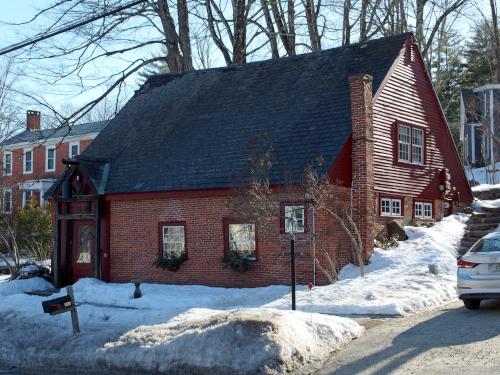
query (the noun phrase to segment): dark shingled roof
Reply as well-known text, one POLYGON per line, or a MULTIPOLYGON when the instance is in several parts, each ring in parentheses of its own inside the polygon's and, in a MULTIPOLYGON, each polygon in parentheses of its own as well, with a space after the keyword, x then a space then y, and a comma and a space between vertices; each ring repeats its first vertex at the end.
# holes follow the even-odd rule
POLYGON ((222 68, 152 76, 86 150, 81 161, 94 158, 108 160, 110 167, 105 193, 161 191, 231 187, 245 172, 249 143, 265 135, 272 144, 273 156, 271 183, 283 183, 286 175, 288 181, 301 181, 306 165, 322 155, 325 161, 322 172, 328 170, 351 133, 351 120, 348 75, 364 73, 374 76, 373 90, 376 91, 404 46, 409 34, 405 34, 371 41, 364 44, 359 44, 290 57, 222 68))
POLYGON ((56 128, 52 129, 32 130, 31 131, 27 130, 17 134, 1 143, 1 146, 6 146, 19 143, 32 142, 43 140, 57 139, 74 136, 82 136, 87 134, 98 133, 104 129, 109 122, 110 121, 100 121, 98 122, 80 124, 76 124, 69 127, 56 128))

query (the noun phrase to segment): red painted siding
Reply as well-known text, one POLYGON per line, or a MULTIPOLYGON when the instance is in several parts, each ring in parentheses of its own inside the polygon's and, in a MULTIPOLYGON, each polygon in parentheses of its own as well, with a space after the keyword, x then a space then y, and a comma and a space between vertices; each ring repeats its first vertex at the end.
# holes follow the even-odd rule
POLYGON ((437 186, 442 182, 442 172, 444 168, 449 168, 451 175, 451 185, 455 187, 460 194, 462 202, 472 202, 471 192, 453 143, 447 124, 444 118, 438 101, 420 55, 416 49, 412 55, 409 50, 412 42, 408 41, 407 46, 376 95, 374 102, 374 172, 375 192, 394 194, 405 196, 425 198, 429 200, 442 200, 442 195, 437 186), (397 163, 397 125, 398 121, 425 129, 425 166, 416 166, 409 164, 397 163))

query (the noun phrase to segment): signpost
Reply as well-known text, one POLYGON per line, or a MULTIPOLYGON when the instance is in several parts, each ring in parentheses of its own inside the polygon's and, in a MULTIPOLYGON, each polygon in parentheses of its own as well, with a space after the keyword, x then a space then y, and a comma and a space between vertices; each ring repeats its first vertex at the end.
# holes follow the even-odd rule
POLYGON ((47 300, 42 302, 43 312, 52 315, 56 315, 67 312, 70 312, 71 314, 73 333, 76 334, 80 333, 79 323, 78 318, 76 307, 74 300, 74 295, 72 286, 66 287, 67 295, 62 297, 54 298, 56 299, 47 300))

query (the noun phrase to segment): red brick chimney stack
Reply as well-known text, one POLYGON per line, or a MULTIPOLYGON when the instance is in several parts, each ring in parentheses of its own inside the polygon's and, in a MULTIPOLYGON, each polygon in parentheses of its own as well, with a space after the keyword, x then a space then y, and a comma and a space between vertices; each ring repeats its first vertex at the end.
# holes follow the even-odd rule
POLYGON ((372 83, 373 79, 370 75, 361 74, 349 76, 352 125, 352 189, 353 219, 357 224, 363 244, 363 251, 366 258, 373 252, 374 239, 375 211, 374 176, 373 159, 373 104, 372 83))
POLYGON ((38 111, 28 110, 27 113, 27 118, 26 123, 28 132, 29 131, 36 130, 40 130, 41 128, 41 113, 38 111))

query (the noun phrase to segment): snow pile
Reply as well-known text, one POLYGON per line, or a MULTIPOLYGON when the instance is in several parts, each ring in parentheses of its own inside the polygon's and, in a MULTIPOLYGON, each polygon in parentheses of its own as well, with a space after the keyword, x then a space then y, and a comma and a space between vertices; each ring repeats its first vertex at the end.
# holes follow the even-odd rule
POLYGON ((51 316, 42 314, 41 302, 43 298, 18 294, 6 297, 0 307, 0 341, 10 344, 0 346, 0 362, 21 367, 27 363, 34 368, 50 368, 56 359, 61 369, 72 369, 75 363, 79 363, 79 370, 113 369, 176 373, 229 373, 234 374, 257 373, 269 374, 285 373, 311 363, 320 364, 334 351, 339 349, 363 333, 363 328, 354 321, 346 318, 310 313, 265 309, 237 309, 224 311, 207 309, 191 309, 171 317, 172 310, 165 313, 160 309, 99 307, 85 304, 78 306, 81 334, 72 336, 69 314, 51 316))
POLYGON ((468 180, 476 183, 474 184, 485 184, 494 185, 500 182, 500 162, 497 162, 494 169, 493 164, 485 167, 472 168, 468 167, 464 168, 465 173, 468 180))
POLYGON ((49 289, 53 288, 53 285, 44 279, 39 277, 21 280, 16 280, 6 281, 9 277, 8 275, 1 278, 0 281, 0 296, 6 296, 41 290, 49 289))
POLYGON ((300 367, 308 362, 324 361, 331 352, 339 349, 363 333, 363 328, 350 319, 316 314, 266 309, 248 309, 224 311, 201 309, 192 309, 164 324, 157 325, 141 326, 122 335, 118 340, 106 344, 99 352, 100 362, 115 367, 130 367, 162 372, 169 371, 173 373, 191 370, 232 373, 255 373, 286 372, 300 367))
MULTIPOLYGON (((358 277, 359 269, 351 265, 344 267, 340 274, 341 280, 332 285, 315 288, 310 296, 308 292, 302 292, 298 294, 297 304, 301 310, 341 315, 365 314, 372 315, 405 315, 440 306, 456 298, 456 250, 464 231, 467 215, 454 215, 444 219, 430 228, 420 227, 404 227, 409 239, 400 243, 399 247, 387 250, 376 249, 366 269, 365 278, 358 277), (428 267, 431 263, 437 265, 440 271, 438 275, 430 274, 428 267)), ((279 308, 287 306, 287 299, 283 298, 265 306, 279 308)))

